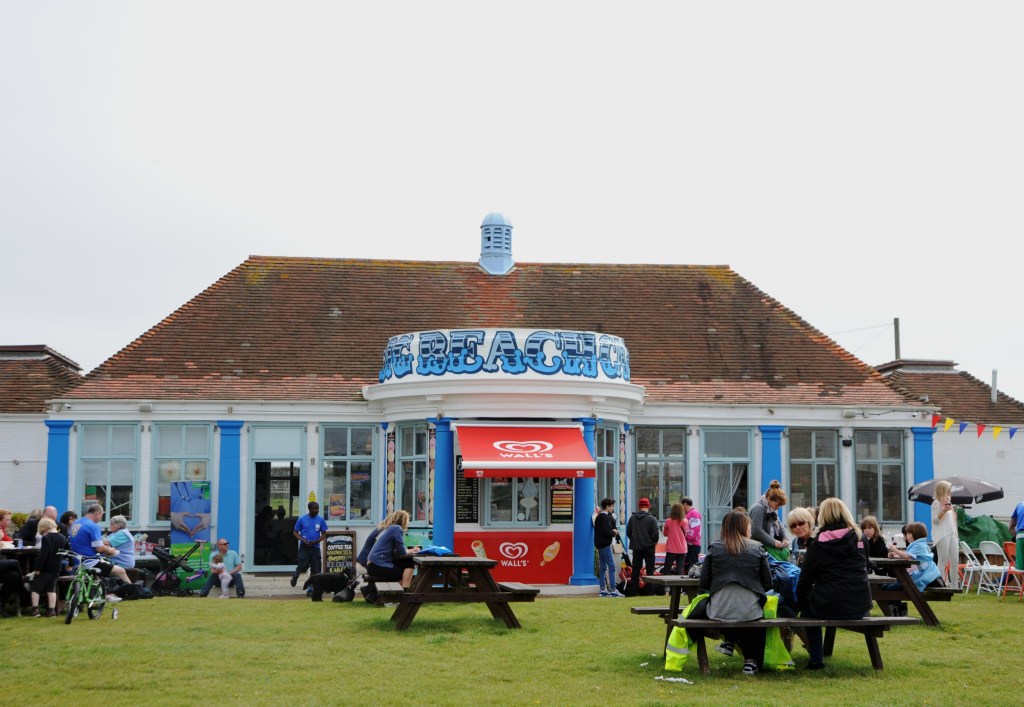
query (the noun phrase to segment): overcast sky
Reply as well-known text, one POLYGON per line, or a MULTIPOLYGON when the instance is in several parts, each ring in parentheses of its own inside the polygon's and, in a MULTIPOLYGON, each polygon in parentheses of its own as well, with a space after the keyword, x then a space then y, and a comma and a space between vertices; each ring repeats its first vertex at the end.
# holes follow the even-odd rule
POLYGON ((1024 400, 1024 330, 1020 293, 1024 179, 1024 2, 705 3, 488 2, 37 2, 0 1, 0 344, 46 344, 91 370, 251 255, 475 261, 479 255, 479 224, 486 213, 499 210, 511 220, 516 261, 726 264, 870 365, 894 359, 893 319, 899 317, 902 358, 950 360, 987 383, 998 368, 999 389, 1024 400))

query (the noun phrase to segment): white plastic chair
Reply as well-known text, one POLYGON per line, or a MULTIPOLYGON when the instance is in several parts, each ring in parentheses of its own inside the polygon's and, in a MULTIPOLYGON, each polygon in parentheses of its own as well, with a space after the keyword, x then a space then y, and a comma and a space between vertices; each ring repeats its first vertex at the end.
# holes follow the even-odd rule
POLYGON ((959 544, 960 553, 966 558, 966 562, 959 565, 958 569, 961 577, 962 591, 968 593, 975 578, 977 578, 979 583, 979 595, 983 569, 982 564, 965 541, 960 541, 959 544))
POLYGON ((981 582, 979 586, 979 595, 982 590, 997 593, 1002 591, 1003 583, 1008 580, 1008 572, 1010 568, 1010 564, 1001 546, 993 541, 981 541, 978 546, 983 559, 981 582), (1001 561, 1001 565, 991 561, 993 557, 1001 561))

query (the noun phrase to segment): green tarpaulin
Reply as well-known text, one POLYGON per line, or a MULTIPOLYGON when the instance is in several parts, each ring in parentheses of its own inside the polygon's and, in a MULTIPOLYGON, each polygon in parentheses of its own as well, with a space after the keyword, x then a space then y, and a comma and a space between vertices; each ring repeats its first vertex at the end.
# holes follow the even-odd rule
POLYGON ((981 541, 986 540, 994 541, 1001 546, 1003 542, 1013 540, 1014 536, 1007 525, 997 520, 991 515, 972 517, 968 516, 962 507, 957 509, 959 540, 966 542, 970 548, 978 548, 981 541))

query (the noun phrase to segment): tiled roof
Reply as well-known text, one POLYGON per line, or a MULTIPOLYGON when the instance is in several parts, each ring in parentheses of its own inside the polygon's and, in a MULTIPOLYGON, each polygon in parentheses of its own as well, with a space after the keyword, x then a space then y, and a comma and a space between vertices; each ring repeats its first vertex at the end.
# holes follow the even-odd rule
POLYGON ((376 383, 388 336, 438 328, 559 328, 596 331, 622 336, 630 352, 632 382, 647 387, 648 401, 737 404, 913 405, 885 383, 877 373, 726 266, 637 265, 519 263, 507 276, 488 276, 476 263, 251 257, 94 370, 70 398, 361 400, 361 386, 376 383))
POLYGON ((77 364, 46 347, 41 346, 0 346, 0 413, 17 414, 41 414, 46 411, 44 401, 59 396, 82 380, 77 364))
MULTIPOLYGON (((1024 425, 1024 404, 1005 394, 999 393, 994 404, 991 399, 992 386, 966 373, 952 369, 952 362, 939 362, 948 364, 948 368, 933 367, 929 370, 897 369, 890 374, 889 379, 919 399, 927 396, 929 405, 939 406, 941 415, 963 422, 979 423, 985 425, 1024 425)), ((899 366, 895 363, 886 365, 899 366)))

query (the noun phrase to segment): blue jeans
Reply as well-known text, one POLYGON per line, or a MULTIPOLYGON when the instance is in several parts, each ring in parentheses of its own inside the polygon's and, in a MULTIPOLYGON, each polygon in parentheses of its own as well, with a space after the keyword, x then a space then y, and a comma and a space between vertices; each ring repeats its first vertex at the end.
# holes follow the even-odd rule
MULTIPOLYGON (((806 627, 808 642, 809 663, 823 663, 823 639, 821 627, 806 627)), ((867 612, 840 613, 823 615, 814 613, 812 609, 808 607, 801 612, 801 617, 808 618, 835 619, 839 620, 850 619, 859 619, 865 616, 867 612)))
POLYGON ((598 577, 601 588, 606 591, 611 592, 616 590, 616 574, 614 558, 614 554, 610 545, 606 547, 598 548, 599 564, 599 572, 598 577))
MULTIPOLYGON (((231 574, 232 580, 229 586, 234 586, 236 590, 236 594, 239 599, 245 596, 245 590, 241 572, 231 574)), ((200 591, 200 597, 206 597, 214 586, 220 586, 220 581, 217 575, 210 573, 207 578, 206 582, 200 591)))

